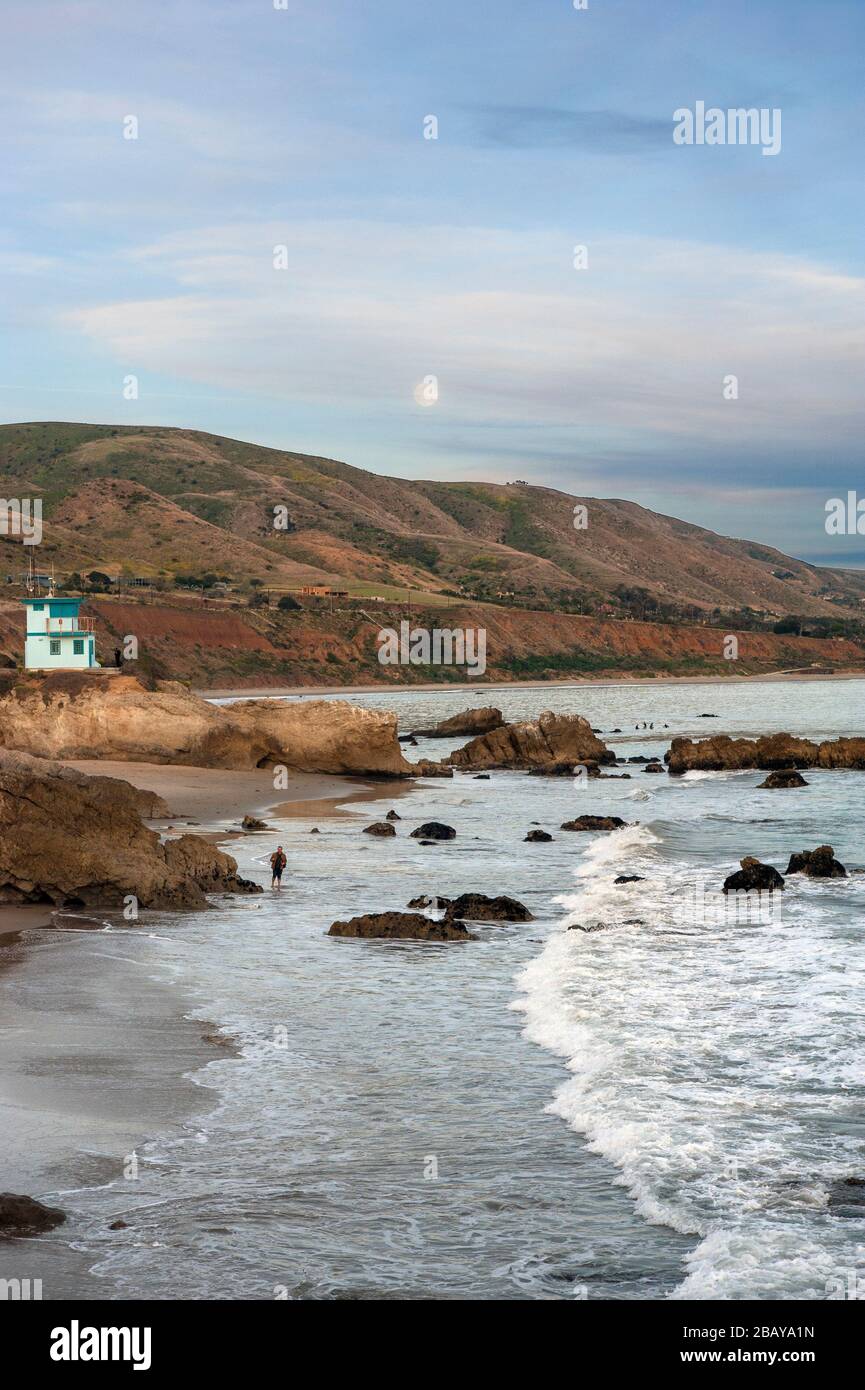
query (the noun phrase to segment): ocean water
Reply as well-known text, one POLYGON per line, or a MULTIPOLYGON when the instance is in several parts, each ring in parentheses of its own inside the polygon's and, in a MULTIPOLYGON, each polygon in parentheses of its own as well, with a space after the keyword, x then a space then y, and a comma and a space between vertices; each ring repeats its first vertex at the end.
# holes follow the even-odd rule
MULTIPOLYGON (((27 1052, 28 1075, 103 1075, 124 1098, 104 1105, 121 1123, 72 1135, 78 1162, 55 1160, 43 1195, 71 1213, 53 1248, 72 1247, 92 1289, 113 1298, 827 1299, 865 1270, 865 1205, 836 1201, 846 1177, 865 1177, 861 1024, 865 873, 822 883, 793 878, 769 906, 724 901, 719 886, 746 853, 784 867, 790 852, 829 842, 849 869, 865 867, 862 833, 865 772, 808 773, 806 790, 760 791, 758 772, 649 776, 634 764, 630 780, 578 782, 509 772, 385 788, 333 818, 274 821, 278 833, 231 842, 243 872, 266 882, 266 858, 279 839, 290 863, 282 894, 220 904, 206 915, 154 914, 136 928, 112 919, 103 932, 43 937, 0 982, 55 1041, 64 1019, 90 1020, 85 1048, 71 1029, 66 1059, 27 1052), (361 912, 400 907, 422 892, 452 896, 468 890, 515 895, 535 914, 531 924, 476 926, 477 942, 437 944, 336 940, 325 935, 331 921, 361 912), (176 1094, 177 1033, 161 1044, 165 998, 187 1019, 214 1022, 240 1049, 186 1072, 199 1103, 159 1125, 159 1085, 176 1094), (561 833, 559 823, 582 813, 621 815, 628 828, 606 835, 561 833), (454 825, 456 841, 422 847, 408 832, 429 818, 454 825), (375 840, 360 831, 392 807, 400 814, 397 839, 375 840), (133 1177, 127 1173, 138 1086, 143 1104, 133 1177), (111 1001, 92 1022, 99 977, 111 979, 111 1001), (535 822, 555 835, 552 844, 523 843, 535 822), (60 967, 64 984, 57 999, 45 995, 60 967)), ((662 753, 675 733, 791 731, 817 737, 865 732, 864 682, 829 681, 746 685, 670 685, 424 692, 358 697, 358 703, 397 709, 404 730, 493 699, 513 719, 548 708, 585 714, 621 755, 662 753)), ((408 756, 441 755, 458 741, 423 741, 408 756)), ((58 1297, 75 1277, 59 1263, 53 1272, 58 1297)), ((36 1121, 16 1116, 25 1139, 36 1121)))

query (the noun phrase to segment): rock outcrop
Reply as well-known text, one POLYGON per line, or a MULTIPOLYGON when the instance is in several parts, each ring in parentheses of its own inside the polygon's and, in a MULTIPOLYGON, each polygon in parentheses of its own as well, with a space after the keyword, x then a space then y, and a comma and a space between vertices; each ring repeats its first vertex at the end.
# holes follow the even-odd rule
POLYGON ((575 819, 564 823, 560 826, 561 830, 578 832, 587 831, 610 831, 626 827, 626 822, 617 816, 608 816, 583 815, 575 819))
POLYGON ((553 841, 553 836, 547 832, 541 829, 536 829, 528 832, 524 838, 524 842, 535 843, 547 843, 553 841))
POLYGON ((770 773, 763 783, 758 784, 758 789, 780 789, 804 787, 809 784, 794 767, 770 773))
POLYGON ((435 921, 418 913, 394 911, 361 915, 345 921, 337 921, 332 924, 327 934, 336 937, 394 939, 407 939, 439 942, 446 941, 467 941, 476 939, 468 930, 464 923, 457 921, 435 921))
POLYGON ((740 869, 727 877, 723 885, 724 894, 731 892, 772 892, 785 889, 783 876, 774 867, 765 864, 753 857, 749 856, 740 860, 740 869))
POLYGON ((537 720, 519 723, 506 724, 473 740, 444 759, 445 765, 467 770, 548 768, 587 761, 602 763, 615 762, 615 755, 593 732, 588 722, 580 716, 555 714, 546 710, 537 720))
POLYGON ((436 738, 440 737, 473 736, 483 735, 502 726, 504 722, 501 711, 494 707, 485 707, 468 710, 441 721, 433 728, 412 731, 415 736, 436 738))
POLYGON ((456 835, 455 829, 445 824, 437 822, 428 822, 411 832, 411 838, 430 841, 437 840, 441 841, 454 839, 456 835))
POLYGON ((237 876, 237 861, 198 836, 186 834, 161 844, 159 835, 142 823, 142 806, 152 807, 153 799, 118 779, 91 776, 23 754, 0 751, 0 903, 51 902, 58 906, 124 906, 124 899, 132 894, 143 908, 196 908, 206 906, 206 892, 260 892, 257 886, 237 876))
POLYGON ((343 701, 308 701, 252 700, 221 706, 208 703, 177 682, 158 681, 149 686, 139 677, 85 672, 55 672, 2 679, 0 699, 0 746, 42 757, 73 759, 98 758, 243 770, 281 765, 296 771, 404 777, 412 775, 412 766, 403 758, 398 739, 395 714, 359 708, 343 701))
POLYGON ((522 903, 508 896, 489 897, 483 894, 469 893, 462 895, 447 904, 446 920, 467 919, 471 921, 502 922, 529 922, 535 920, 533 915, 522 903))
POLYGON ((683 737, 675 738, 666 757, 670 773, 677 774, 696 769, 713 771, 753 769, 769 771, 807 768, 848 769, 865 769, 865 737, 841 738, 817 743, 784 732, 752 739, 733 739, 725 735, 699 740, 683 737))
POLYGON ((425 759, 419 759, 417 763, 409 764, 410 775, 426 777, 453 778, 453 769, 433 760, 425 759))
POLYGON ((9 1193, 0 1193, 0 1239, 12 1237, 31 1236, 49 1231, 64 1223, 67 1215, 61 1209, 50 1207, 28 1196, 9 1193))
POLYGON ((845 866, 835 859, 833 846, 823 845, 811 851, 802 851, 791 855, 786 872, 788 875, 800 872, 811 878, 846 878, 847 872, 845 866))
POLYGON ((388 820, 373 823, 364 828, 363 833, 377 837, 392 837, 396 836, 396 830, 394 825, 388 820))

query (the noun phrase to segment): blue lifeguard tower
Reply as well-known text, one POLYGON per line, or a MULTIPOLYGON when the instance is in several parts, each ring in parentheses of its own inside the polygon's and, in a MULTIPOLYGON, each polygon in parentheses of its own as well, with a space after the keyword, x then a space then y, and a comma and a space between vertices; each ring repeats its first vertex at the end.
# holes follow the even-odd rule
POLYGON ((99 667, 95 651, 94 619, 79 616, 81 598, 57 597, 50 593, 43 596, 31 597, 22 600, 26 613, 25 668, 29 670, 73 670, 99 667))

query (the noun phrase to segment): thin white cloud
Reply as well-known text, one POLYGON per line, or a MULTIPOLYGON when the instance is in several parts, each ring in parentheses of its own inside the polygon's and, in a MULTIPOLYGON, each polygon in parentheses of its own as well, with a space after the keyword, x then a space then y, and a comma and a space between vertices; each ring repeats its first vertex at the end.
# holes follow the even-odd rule
POLYGON ((645 438, 722 442, 732 449, 769 441, 849 438, 861 418, 859 371, 865 339, 862 311, 863 282, 796 259, 686 243, 621 237, 589 247, 589 270, 573 270, 568 239, 548 232, 524 234, 479 228, 415 227, 365 222, 265 223, 220 226, 143 245, 128 256, 170 288, 156 296, 79 306, 64 321, 113 354, 126 370, 170 373, 196 384, 320 404, 364 403, 371 408, 407 400, 418 378, 431 373, 439 377, 439 413, 458 422, 476 418, 544 427, 571 424, 623 438, 639 431, 645 438), (738 377, 739 399, 723 399, 723 377, 738 377), (288 269, 273 269, 273 247, 286 246, 288 269))

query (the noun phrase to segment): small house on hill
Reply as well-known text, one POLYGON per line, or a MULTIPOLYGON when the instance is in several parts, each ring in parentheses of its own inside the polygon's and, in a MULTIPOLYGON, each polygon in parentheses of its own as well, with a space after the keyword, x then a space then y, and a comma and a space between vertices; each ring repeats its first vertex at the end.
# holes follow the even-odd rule
POLYGON ((46 596, 22 599, 26 613, 25 668, 31 670, 85 669, 98 667, 95 648, 94 619, 80 616, 79 611, 83 599, 46 596))

